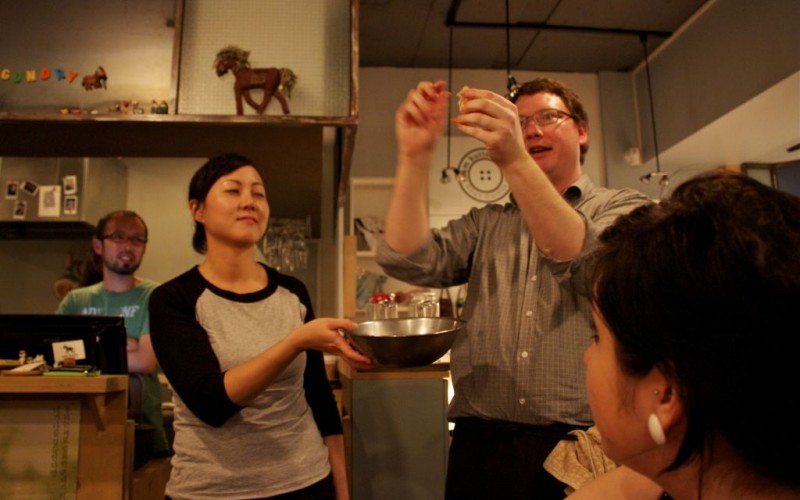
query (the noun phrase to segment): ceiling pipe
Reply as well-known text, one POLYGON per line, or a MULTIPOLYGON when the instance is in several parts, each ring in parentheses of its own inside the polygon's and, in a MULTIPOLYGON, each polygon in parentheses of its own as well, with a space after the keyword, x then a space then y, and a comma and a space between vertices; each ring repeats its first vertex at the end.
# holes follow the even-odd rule
POLYGON ((544 23, 526 22, 518 22, 513 24, 505 23, 483 22, 471 22, 457 21, 456 19, 461 2, 461 0, 452 0, 447 14, 445 23, 446 27, 465 28, 508 29, 541 30, 539 31, 562 31, 609 34, 613 35, 641 37, 643 35, 654 37, 669 38, 673 33, 669 31, 649 30, 635 30, 615 28, 603 28, 583 26, 578 26, 556 25, 544 23))
MULTIPOLYGON (((654 37, 669 38, 673 32, 665 31, 637 30, 578 26, 553 25, 544 23, 518 22, 510 25, 510 29, 518 29, 548 31, 563 31, 578 32, 595 33, 638 37, 643 34, 654 37)), ((446 22, 446 26, 452 26, 458 28, 476 28, 499 29, 506 29, 505 23, 467 22, 446 22)))

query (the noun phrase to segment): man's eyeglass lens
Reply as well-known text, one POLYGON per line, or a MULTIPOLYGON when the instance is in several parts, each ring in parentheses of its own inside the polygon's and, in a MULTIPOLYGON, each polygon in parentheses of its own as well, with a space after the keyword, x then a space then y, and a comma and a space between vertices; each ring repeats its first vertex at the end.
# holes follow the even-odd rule
POLYGON ((520 116, 520 123, 523 130, 529 123, 533 122, 538 126, 546 126, 555 124, 566 118, 573 118, 573 116, 568 113, 555 109, 543 109, 533 114, 520 116))
POLYGON ((109 234, 103 236, 103 239, 108 239, 115 243, 120 244, 128 241, 135 245, 143 245, 147 243, 147 239, 143 237, 134 235, 130 236, 123 233, 116 232, 109 234))

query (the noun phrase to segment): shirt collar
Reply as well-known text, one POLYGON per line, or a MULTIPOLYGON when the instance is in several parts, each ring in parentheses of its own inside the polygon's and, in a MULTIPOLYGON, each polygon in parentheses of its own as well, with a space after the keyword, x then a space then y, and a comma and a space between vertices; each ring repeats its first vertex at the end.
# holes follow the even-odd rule
MULTIPOLYGON (((565 190, 562 196, 572 206, 576 205, 578 201, 580 201, 584 194, 590 191, 595 186, 584 172, 574 183, 573 183, 565 190)), ((517 203, 513 193, 509 193, 510 201, 515 207, 519 207, 517 203)))

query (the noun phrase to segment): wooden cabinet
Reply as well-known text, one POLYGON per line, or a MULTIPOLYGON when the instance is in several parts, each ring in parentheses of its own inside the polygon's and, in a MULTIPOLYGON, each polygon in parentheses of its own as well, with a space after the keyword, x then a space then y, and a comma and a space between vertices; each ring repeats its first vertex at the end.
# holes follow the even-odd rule
POLYGON ((441 500, 444 496, 449 436, 448 424, 446 418, 448 364, 440 364, 414 369, 361 372, 352 369, 343 362, 339 362, 340 379, 342 383, 342 410, 345 433, 345 445, 352 500, 441 500))
POLYGON ((77 499, 121 499, 129 497, 133 448, 131 443, 132 429, 126 422, 127 413, 128 378, 125 374, 93 377, 18 377, 0 376, 0 402, 80 400, 80 412, 77 487, 77 499))

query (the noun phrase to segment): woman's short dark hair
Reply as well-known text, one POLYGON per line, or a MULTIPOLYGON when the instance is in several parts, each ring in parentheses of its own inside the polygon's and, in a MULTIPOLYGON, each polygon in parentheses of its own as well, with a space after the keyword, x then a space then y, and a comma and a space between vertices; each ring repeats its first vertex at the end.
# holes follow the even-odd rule
POLYGON ((795 454, 776 453, 776 449, 795 450, 800 443, 800 436, 786 417, 795 394, 800 336, 792 320, 800 304, 800 199, 740 175, 717 172, 698 176, 679 186, 668 200, 639 208, 621 218, 601 235, 593 292, 594 304, 615 338, 621 371, 638 379, 657 366, 675 385, 686 412, 687 431, 673 463, 667 468, 673 470, 712 447, 715 439, 720 437, 731 444, 760 475, 785 484, 800 485, 800 460, 795 454))
MULTIPOLYGON (((512 98, 512 102, 516 103, 519 98, 524 95, 533 95, 544 92, 558 96, 562 101, 578 126, 583 125, 588 129, 588 116, 577 94, 568 87, 563 82, 550 78, 536 78, 522 84, 512 98)), ((582 165, 589 147, 588 142, 580 145, 580 162, 582 165)))
MULTIPOLYGON (((189 201, 195 200, 199 202, 204 202, 209 191, 215 182, 220 178, 244 166, 254 166, 252 161, 241 155, 234 153, 226 153, 211 158, 198 169, 193 176, 189 184, 188 197, 189 201)), ((204 254, 207 249, 207 240, 204 226, 199 222, 195 221, 195 228, 192 241, 193 248, 199 253, 204 254)))

